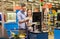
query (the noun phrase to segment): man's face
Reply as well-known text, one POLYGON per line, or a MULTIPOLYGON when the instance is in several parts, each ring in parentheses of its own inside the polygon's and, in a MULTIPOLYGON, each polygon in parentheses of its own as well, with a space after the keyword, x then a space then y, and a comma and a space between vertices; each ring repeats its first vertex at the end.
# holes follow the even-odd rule
POLYGON ((24 10, 22 11, 26 11, 26 6, 25 6, 21 8, 24 10))

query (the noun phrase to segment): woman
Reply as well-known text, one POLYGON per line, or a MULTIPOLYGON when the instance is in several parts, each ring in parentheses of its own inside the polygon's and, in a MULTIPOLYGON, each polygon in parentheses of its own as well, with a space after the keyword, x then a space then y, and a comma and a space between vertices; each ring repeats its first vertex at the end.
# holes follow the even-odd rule
POLYGON ((29 9, 27 11, 27 16, 29 19, 29 21, 27 23, 28 29, 29 31, 33 31, 32 24, 32 11, 33 10, 29 9))
POLYGON ((33 10, 29 9, 27 11, 27 18, 30 20, 27 22, 28 34, 28 39, 30 39, 29 36, 29 32, 33 31, 32 24, 32 11, 33 10))

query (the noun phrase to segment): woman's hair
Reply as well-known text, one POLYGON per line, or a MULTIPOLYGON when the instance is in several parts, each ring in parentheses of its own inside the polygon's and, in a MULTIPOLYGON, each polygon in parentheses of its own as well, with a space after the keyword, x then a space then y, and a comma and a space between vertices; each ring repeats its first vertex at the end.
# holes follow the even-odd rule
POLYGON ((27 8, 27 12, 30 10, 32 11, 32 9, 28 9, 27 8))

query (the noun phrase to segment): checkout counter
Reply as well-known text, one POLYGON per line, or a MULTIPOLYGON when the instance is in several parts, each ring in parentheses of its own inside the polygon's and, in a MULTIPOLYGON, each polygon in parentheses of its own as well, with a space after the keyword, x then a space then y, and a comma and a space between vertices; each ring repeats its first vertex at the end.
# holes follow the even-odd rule
POLYGON ((56 28, 54 30, 54 39, 60 39, 60 29, 56 28))
POLYGON ((58 13, 57 16, 57 25, 55 29, 54 30, 54 39, 60 39, 60 13, 58 13))
MULTIPOLYGON (((39 28, 36 28, 36 25, 34 26, 34 30, 28 33, 29 36, 29 39, 48 39, 48 31, 43 31, 42 30, 40 31, 39 28)), ((39 27, 37 26, 37 27, 39 27)))
POLYGON ((30 32, 29 34, 29 38, 32 39, 48 39, 48 32, 42 32, 38 33, 30 32))
POLYGON ((35 25, 32 32, 29 32, 29 38, 32 39, 48 39, 48 33, 49 32, 45 31, 46 32, 42 31, 42 17, 41 12, 33 12, 33 22, 37 22, 37 24, 35 24, 35 25))
POLYGON ((54 30, 54 39, 60 39, 60 21, 58 21, 56 28, 54 30))

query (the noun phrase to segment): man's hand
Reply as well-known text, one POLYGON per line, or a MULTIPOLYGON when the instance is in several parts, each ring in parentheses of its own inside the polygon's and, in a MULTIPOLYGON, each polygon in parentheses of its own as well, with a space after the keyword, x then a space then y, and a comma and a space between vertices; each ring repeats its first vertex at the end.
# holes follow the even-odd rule
POLYGON ((28 16, 25 20, 27 23, 29 21, 29 17, 28 16))
POLYGON ((26 19, 19 21, 20 24, 23 23, 30 21, 29 20, 28 16, 26 19))
POLYGON ((30 20, 25 20, 25 22, 28 22, 30 20))

